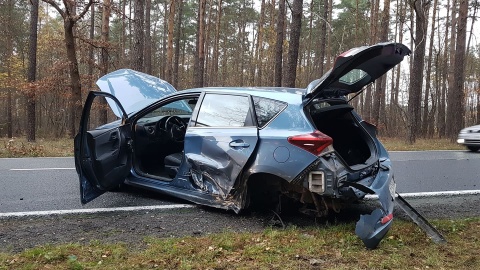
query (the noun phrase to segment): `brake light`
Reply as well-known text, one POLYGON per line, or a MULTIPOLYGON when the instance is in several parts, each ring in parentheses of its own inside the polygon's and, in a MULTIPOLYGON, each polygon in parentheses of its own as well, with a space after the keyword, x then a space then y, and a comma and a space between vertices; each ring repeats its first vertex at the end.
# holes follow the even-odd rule
POLYGON ((333 139, 318 130, 312 133, 299 135, 288 137, 288 142, 309 152, 315 155, 320 155, 325 148, 329 147, 333 143, 333 139))

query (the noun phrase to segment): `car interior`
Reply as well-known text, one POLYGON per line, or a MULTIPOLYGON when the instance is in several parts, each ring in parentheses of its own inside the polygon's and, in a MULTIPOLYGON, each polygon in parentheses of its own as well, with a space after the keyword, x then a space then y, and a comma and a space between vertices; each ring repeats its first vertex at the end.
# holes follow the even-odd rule
POLYGON ((349 166, 359 166, 370 165, 371 161, 375 159, 375 155, 376 151, 374 143, 366 131, 362 129, 352 114, 353 107, 340 99, 336 100, 322 101, 313 102, 309 110, 313 121, 318 130, 330 136, 333 140, 333 146, 336 151, 349 166))
POLYGON ((134 149, 133 162, 134 170, 140 175, 146 176, 150 178, 166 181, 172 180, 176 176, 183 157, 184 139, 186 130, 188 125, 194 108, 198 98, 190 98, 177 100, 153 109, 136 120, 134 127, 134 149))

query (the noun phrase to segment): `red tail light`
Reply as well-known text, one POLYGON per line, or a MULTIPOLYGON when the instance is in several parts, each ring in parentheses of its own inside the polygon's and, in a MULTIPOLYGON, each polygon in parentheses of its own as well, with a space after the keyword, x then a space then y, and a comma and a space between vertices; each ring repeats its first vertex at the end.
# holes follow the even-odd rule
POLYGON ((288 142, 309 152, 317 156, 321 154, 323 150, 329 146, 333 144, 333 139, 330 137, 324 134, 319 131, 316 131, 312 133, 299 135, 288 137, 288 142))

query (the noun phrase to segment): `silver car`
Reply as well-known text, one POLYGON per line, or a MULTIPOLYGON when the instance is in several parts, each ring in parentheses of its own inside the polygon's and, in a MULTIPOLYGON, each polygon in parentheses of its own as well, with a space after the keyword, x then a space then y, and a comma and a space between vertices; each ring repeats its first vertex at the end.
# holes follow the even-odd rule
POLYGON ((115 71, 100 78, 97 84, 102 91, 91 91, 86 100, 78 134, 75 139, 75 162, 80 181, 81 202, 86 203, 122 184, 153 190, 196 203, 238 212, 250 206, 267 206, 277 210, 285 200, 301 204, 302 212, 324 217, 330 210, 337 211, 343 206, 362 199, 368 194, 377 194, 381 205, 370 214, 361 216, 355 231, 368 248, 375 248, 392 225, 395 187, 390 159, 387 152, 377 138, 375 127, 364 121, 348 103, 347 95, 357 93, 403 60, 411 51, 401 43, 382 43, 352 49, 338 56, 332 69, 305 89, 264 87, 250 88, 223 87, 191 89, 177 92, 170 84, 155 77, 127 69, 115 71), (100 102, 104 97, 119 120, 96 127, 98 109, 105 106, 100 102))
POLYGON ((467 149, 473 152, 479 151, 480 147, 480 125, 476 125, 474 126, 468 127, 461 130, 458 136, 457 143, 464 145, 467 149))

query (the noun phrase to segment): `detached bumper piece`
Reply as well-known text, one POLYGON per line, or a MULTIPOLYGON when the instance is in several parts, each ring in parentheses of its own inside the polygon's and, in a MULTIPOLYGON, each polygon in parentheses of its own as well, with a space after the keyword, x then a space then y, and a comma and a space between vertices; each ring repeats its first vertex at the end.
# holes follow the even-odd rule
POLYGON ((367 249, 373 249, 377 247, 380 242, 388 231, 392 223, 393 219, 393 214, 385 215, 381 209, 376 209, 369 215, 362 215, 356 225, 355 233, 363 242, 367 249))
POLYGON ((389 167, 384 166, 378 173, 370 187, 364 186, 351 186, 361 190, 366 193, 373 194, 377 194, 381 208, 378 208, 368 215, 361 215, 359 220, 356 225, 355 233, 363 242, 367 249, 375 249, 388 231, 393 221, 393 212, 395 201, 395 190, 396 186, 389 167))

